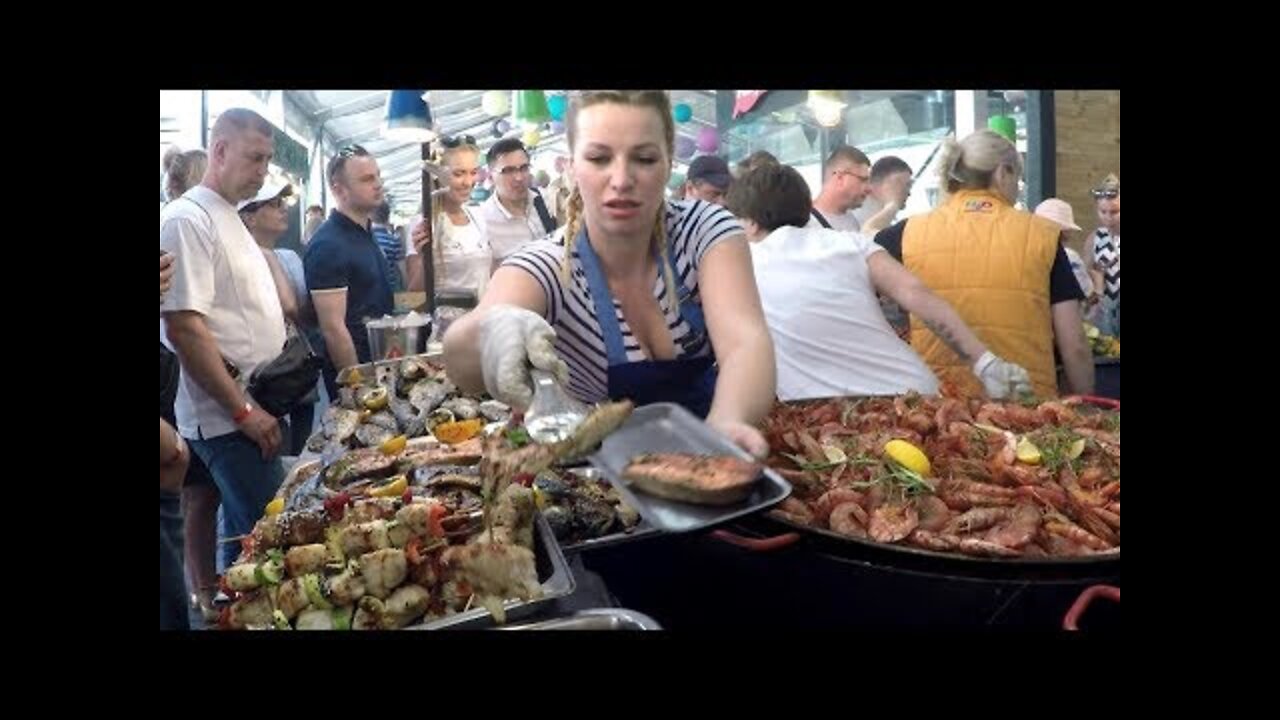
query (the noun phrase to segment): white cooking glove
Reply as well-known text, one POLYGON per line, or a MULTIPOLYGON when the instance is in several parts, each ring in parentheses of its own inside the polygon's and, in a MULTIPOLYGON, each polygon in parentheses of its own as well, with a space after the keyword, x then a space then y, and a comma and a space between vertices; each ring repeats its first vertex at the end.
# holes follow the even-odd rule
POLYGON ((551 372, 563 385, 568 380, 568 367, 556 354, 553 347, 555 332, 544 318, 529 310, 511 305, 498 305, 491 308, 480 324, 481 368, 486 389, 494 398, 520 409, 528 408, 533 396, 533 384, 529 372, 530 366, 551 372))
POLYGON ((973 371, 981 381, 988 396, 994 400, 1011 399, 1015 400, 1024 395, 1032 393, 1032 389, 1028 372, 1022 367, 1004 360, 987 350, 978 360, 973 367, 973 371))

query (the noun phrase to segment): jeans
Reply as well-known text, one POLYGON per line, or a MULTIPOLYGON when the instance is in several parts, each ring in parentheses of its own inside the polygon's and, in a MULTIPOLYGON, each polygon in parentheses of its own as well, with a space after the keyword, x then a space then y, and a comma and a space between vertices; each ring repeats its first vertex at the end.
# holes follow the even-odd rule
POLYGON ((292 411, 288 417, 289 431, 284 437, 282 454, 286 455, 295 456, 302 454, 306 442, 311 434, 314 420, 315 405, 313 401, 292 411))
POLYGON ((184 578, 183 555, 183 522, 179 495, 160 490, 160 630, 189 630, 189 623, 184 578))
MULTIPOLYGON (((264 462, 258 445, 242 432, 238 431, 208 439, 189 439, 188 443, 209 469, 221 494, 221 505, 219 515, 219 539, 248 534, 263 514, 266 504, 271 500, 283 481, 284 471, 279 454, 264 462)), ((239 543, 219 543, 220 572, 231 565, 240 552, 239 543)), ((281 425, 282 437, 288 438, 287 427, 281 425)))

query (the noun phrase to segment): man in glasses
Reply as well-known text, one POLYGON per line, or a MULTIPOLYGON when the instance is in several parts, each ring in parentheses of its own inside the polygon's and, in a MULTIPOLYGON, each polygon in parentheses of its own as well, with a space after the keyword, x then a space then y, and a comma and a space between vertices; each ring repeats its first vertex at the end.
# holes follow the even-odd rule
POLYGON ((304 260, 306 278, 326 352, 323 376, 330 397, 337 397, 336 374, 338 369, 372 361, 366 328, 365 318, 379 318, 392 312, 394 307, 390 264, 374 238, 371 219, 384 200, 383 186, 377 161, 363 148, 354 144, 342 149, 328 162, 326 176, 337 207, 317 230, 306 249, 304 260))
POLYGON ((496 192, 481 204, 480 212, 492 252, 495 268, 506 257, 526 242, 544 237, 554 231, 557 225, 540 193, 533 185, 529 154, 521 141, 515 138, 505 138, 494 144, 488 151, 487 162, 490 174, 494 179, 496 192))
MULTIPOLYGON (((175 274, 161 306, 167 339, 177 353, 182 368, 175 405, 177 430, 211 473, 221 495, 222 538, 249 533, 284 478, 279 454, 283 433, 278 419, 259 407, 246 392, 244 384, 258 366, 277 357, 286 340, 285 320, 268 262, 236 210, 237 203, 254 198, 264 184, 274 152, 273 125, 252 110, 236 108, 221 113, 212 127, 207 170, 201 183, 164 208, 160 222, 160 247, 173 255, 175 274), (234 377, 227 363, 239 372, 234 377)), ((240 551, 235 542, 220 545, 223 562, 228 565, 240 551)))
POLYGON ((822 190, 813 201, 810 226, 846 231, 860 231, 861 224, 851 211, 860 207, 870 192, 870 161, 863 152, 852 146, 840 146, 833 151, 824 164, 822 190))

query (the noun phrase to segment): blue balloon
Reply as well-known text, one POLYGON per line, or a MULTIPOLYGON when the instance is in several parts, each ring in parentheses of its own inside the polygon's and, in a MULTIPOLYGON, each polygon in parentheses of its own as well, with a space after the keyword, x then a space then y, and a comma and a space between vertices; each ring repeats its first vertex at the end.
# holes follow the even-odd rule
POLYGON ((567 97, 561 94, 551 95, 547 100, 548 109, 552 119, 558 121, 563 120, 567 107, 567 97))
POLYGON ((673 109, 673 115, 675 120, 679 123, 685 123, 692 119, 693 115, 692 107, 685 103, 678 103, 673 109))

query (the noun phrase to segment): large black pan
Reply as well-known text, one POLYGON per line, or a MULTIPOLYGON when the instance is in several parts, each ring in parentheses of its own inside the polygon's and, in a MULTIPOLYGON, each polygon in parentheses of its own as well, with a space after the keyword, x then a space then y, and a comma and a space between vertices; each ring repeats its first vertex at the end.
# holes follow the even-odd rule
MULTIPOLYGON (((1120 552, 1074 557, 1034 558, 988 558, 932 551, 905 545, 884 544, 798 524, 770 514, 760 514, 739 523, 734 528, 711 533, 718 539, 754 552, 771 552, 796 544, 839 561, 850 561, 879 568, 956 578, 1023 581, 1030 582, 1079 582, 1113 579, 1119 576, 1120 552)), ((1119 410, 1119 402, 1108 398, 1082 397, 1083 401, 1096 406, 1119 410)))

